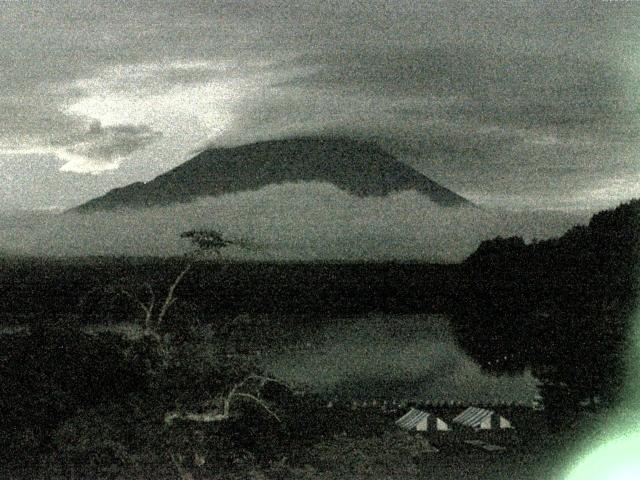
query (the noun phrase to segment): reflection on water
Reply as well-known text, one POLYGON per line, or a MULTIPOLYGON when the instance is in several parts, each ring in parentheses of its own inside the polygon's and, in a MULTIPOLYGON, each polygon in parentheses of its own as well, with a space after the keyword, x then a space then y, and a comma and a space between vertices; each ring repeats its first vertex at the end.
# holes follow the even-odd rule
POLYGON ((456 345, 446 317, 431 315, 374 315, 353 319, 335 319, 323 321, 321 327, 308 332, 298 331, 294 340, 299 347, 292 352, 268 355, 264 366, 274 374, 292 381, 305 384, 315 390, 342 397, 365 398, 417 398, 428 401, 513 402, 531 402, 536 394, 536 381, 528 372, 522 375, 497 377, 481 372, 479 366, 456 345))

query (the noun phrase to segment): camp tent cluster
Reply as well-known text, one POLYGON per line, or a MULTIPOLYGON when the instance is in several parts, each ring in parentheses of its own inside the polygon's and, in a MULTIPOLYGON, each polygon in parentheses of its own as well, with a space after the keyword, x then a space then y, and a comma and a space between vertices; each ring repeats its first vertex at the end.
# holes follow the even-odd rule
MULTIPOLYGON (((469 407, 453 419, 453 422, 477 430, 491 430, 512 428, 511 423, 507 419, 493 411, 475 407, 469 407)), ((449 431, 450 428, 445 421, 429 413, 415 408, 410 408, 412 409, 394 423, 405 430, 426 432, 445 431, 449 431)))

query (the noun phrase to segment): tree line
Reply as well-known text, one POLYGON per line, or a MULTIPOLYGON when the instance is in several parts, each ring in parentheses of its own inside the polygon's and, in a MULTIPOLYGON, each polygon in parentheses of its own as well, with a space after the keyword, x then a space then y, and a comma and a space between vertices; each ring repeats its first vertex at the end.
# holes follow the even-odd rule
POLYGON ((633 340, 632 319, 637 297, 640 253, 640 200, 634 200, 593 216, 588 225, 576 226, 558 238, 527 243, 520 237, 497 238, 483 242, 464 262, 466 273, 457 291, 457 299, 452 306, 453 321, 459 343, 485 370, 498 374, 514 374, 529 369, 540 382, 540 390, 546 408, 551 412, 565 413, 584 407, 595 408, 615 405, 624 387, 633 340))

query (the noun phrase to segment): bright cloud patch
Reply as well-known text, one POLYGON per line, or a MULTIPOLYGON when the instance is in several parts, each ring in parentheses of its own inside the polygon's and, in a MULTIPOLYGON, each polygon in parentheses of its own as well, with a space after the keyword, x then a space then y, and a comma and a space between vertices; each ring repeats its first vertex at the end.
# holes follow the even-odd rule
POLYGON ((59 170, 80 173, 94 173, 117 168, 122 160, 132 153, 145 147, 158 138, 160 134, 145 126, 125 125, 117 125, 106 127, 102 127, 99 121, 94 121, 87 133, 70 144, 55 150, 56 155, 66 162, 59 170))
POLYGON ((227 62, 186 60, 150 63, 116 65, 96 71, 94 76, 74 81, 70 84, 59 83, 43 86, 49 96, 59 102, 47 112, 47 123, 33 114, 23 121, 34 131, 28 136, 23 136, 19 139, 0 137, 0 153, 16 155, 53 155, 62 161, 61 172, 97 173, 118 168, 136 152, 136 159, 142 164, 172 167, 200 145, 223 134, 234 121, 247 97, 255 96, 270 83, 287 79, 305 72, 278 72, 269 65, 237 65, 227 62), (154 143, 156 148, 143 151, 154 143))
POLYGON ((18 148, 0 146, 0 154, 9 155, 23 155, 27 156, 40 155, 50 155, 57 158, 63 163, 59 170, 64 172, 87 173, 94 174, 109 170, 117 169, 122 161, 131 154, 146 147, 159 138, 161 133, 152 130, 146 126, 130 125, 126 124, 102 127, 99 121, 93 121, 89 128, 80 133, 72 133, 53 141, 48 145, 41 145, 18 148))
POLYGON ((162 137, 163 139, 154 151, 143 157, 142 161, 164 154, 165 160, 182 158, 185 152, 207 138, 214 137, 222 131, 230 121, 230 107, 238 98, 238 92, 222 79, 214 80, 210 78, 220 77, 219 69, 206 62, 182 62, 178 63, 122 65, 105 69, 96 76, 75 82, 73 87, 84 93, 64 108, 64 113, 71 117, 82 118, 102 126, 92 143, 76 145, 71 153, 92 160, 82 162, 70 161, 62 169, 70 171, 87 172, 118 167, 123 158, 133 151, 162 137), (198 72, 197 80, 183 84, 180 79, 185 75, 193 75, 198 72))
POLYGON ((235 124, 253 98, 261 98, 261 92, 272 84, 307 74, 305 68, 281 71, 268 64, 246 64, 238 65, 228 62, 194 61, 121 65, 103 70, 94 77, 76 81, 71 88, 81 90, 83 94, 67 105, 64 110, 66 115, 97 121, 105 128, 117 128, 123 124, 146 125, 149 129, 160 133, 163 138, 159 145, 148 157, 153 157, 155 162, 164 162, 175 167, 175 162, 208 141, 222 136, 233 127, 238 128, 235 124))

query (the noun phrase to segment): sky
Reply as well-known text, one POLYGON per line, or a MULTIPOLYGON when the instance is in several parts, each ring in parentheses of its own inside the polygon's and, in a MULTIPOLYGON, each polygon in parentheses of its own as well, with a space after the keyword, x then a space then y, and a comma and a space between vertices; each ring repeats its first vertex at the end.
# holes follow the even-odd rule
POLYGON ((65 209, 133 181, 145 181, 183 162, 207 146, 226 146, 298 134, 331 133, 374 139, 405 162, 445 186, 481 205, 514 210, 597 210, 640 195, 640 14, 640 2, 608 1, 509 2, 467 1, 258 1, 0 1, 0 211, 65 209))

